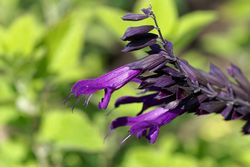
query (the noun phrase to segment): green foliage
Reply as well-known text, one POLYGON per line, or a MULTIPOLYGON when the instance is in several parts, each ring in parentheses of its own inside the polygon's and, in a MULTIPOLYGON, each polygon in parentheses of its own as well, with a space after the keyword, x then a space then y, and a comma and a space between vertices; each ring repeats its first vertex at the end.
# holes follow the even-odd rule
MULTIPOLYGON (((122 1, 76 0, 39 0, 35 1, 27 0, 0 0, 0 7, 0 111, 0 167, 50 167, 54 166, 77 167, 81 166, 96 167, 110 167, 114 166, 127 167, 153 166, 192 167, 246 167, 250 165, 249 156, 250 139, 239 134, 240 122, 230 123, 224 122, 218 117, 194 118, 177 120, 167 127, 161 130, 160 139, 156 145, 150 145, 132 137, 123 145, 119 143, 127 135, 127 129, 120 129, 114 132, 104 141, 105 134, 108 133, 108 123, 115 117, 129 115, 133 116, 141 108, 141 104, 134 104, 122 106, 109 114, 108 112, 112 110, 115 99, 123 95, 137 95, 135 91, 136 84, 130 84, 114 93, 108 111, 97 111, 97 105, 104 92, 99 92, 93 96, 88 107, 84 108, 80 102, 73 113, 69 108, 76 100, 71 100, 68 106, 63 106, 63 100, 70 91, 70 86, 77 80, 95 77, 107 71, 104 67, 113 68, 130 61, 131 55, 122 56, 119 50, 123 44, 118 40, 127 27, 151 23, 150 19, 138 23, 122 22, 121 17, 129 7, 131 12, 139 12, 141 8, 148 7, 148 2, 144 0, 126 2, 122 1)), ((213 54, 229 55, 233 61, 240 58, 232 55, 240 53, 245 57, 241 61, 246 64, 249 54, 248 23, 249 5, 245 5, 246 1, 231 1, 222 5, 218 11, 203 11, 187 12, 180 16, 176 0, 150 0, 165 37, 174 43, 176 51, 193 65, 203 69, 207 69, 209 60, 217 61, 210 57, 204 57, 200 50, 213 54), (218 19, 217 12, 221 15, 234 26, 226 31, 201 35, 205 27, 218 19), (201 39, 201 47, 196 46, 182 54, 186 48, 191 47, 192 41, 201 39)), ((141 56, 145 53, 137 53, 141 56)))
POLYGON ((68 110, 63 111, 57 110, 59 111, 52 111, 44 116, 43 120, 41 124, 40 130, 38 133, 38 140, 42 143, 48 143, 53 142, 54 146, 61 149, 78 150, 89 152, 101 152, 104 148, 103 138, 98 131, 96 126, 87 118, 86 114, 72 113, 68 110))
POLYGON ((180 18, 179 22, 177 26, 178 27, 175 33, 175 37, 173 38, 175 43, 176 50, 180 50, 185 47, 191 42, 192 42, 197 35, 201 32, 204 27, 212 22, 216 19, 216 16, 214 12, 212 11, 199 11, 197 12, 193 12, 189 14, 187 14, 180 18))
POLYGON ((83 42, 85 37, 86 29, 89 21, 90 14, 88 10, 82 12, 76 12, 71 14, 55 25, 49 31, 45 38, 45 42, 48 48, 49 65, 47 66, 50 72, 58 74, 60 78, 67 79, 71 79, 75 77, 76 73, 78 73, 80 64, 78 64, 83 47, 83 42), (84 20, 84 22, 81 21, 84 20))
POLYGON ((2 49, 0 53, 4 53, 9 55, 10 56, 30 56, 34 48, 42 34, 43 30, 43 26, 39 25, 33 15, 25 15, 20 17, 7 29, 5 30, 4 31, 1 39, 2 49))
POLYGON ((96 16, 108 29, 110 29, 114 36, 115 35, 117 37, 121 37, 124 31, 127 27, 127 25, 126 23, 121 21, 121 16, 122 16, 126 13, 121 10, 112 8, 110 7, 102 6, 97 9, 96 16))
POLYGON ((162 167, 167 166, 180 167, 185 165, 186 166, 193 167, 197 166, 197 162, 192 157, 184 156, 180 154, 174 154, 174 152, 178 144, 176 142, 173 137, 169 136, 162 138, 162 139, 155 148, 151 148, 146 146, 134 147, 130 150, 125 158, 125 160, 121 166, 124 167, 134 166, 141 167, 146 167, 157 166, 162 167))
POLYGON ((228 59, 232 62, 237 64, 241 64, 248 73, 249 69, 250 69, 248 63, 250 46, 249 48, 250 41, 249 38, 250 35, 248 26, 249 24, 249 15, 250 7, 249 3, 250 1, 246 0, 241 0, 239 1, 230 1, 226 3, 218 10, 224 21, 219 23, 219 26, 222 27, 222 30, 217 32, 211 32, 207 34, 203 37, 201 42, 203 47, 208 53, 212 54, 228 59))

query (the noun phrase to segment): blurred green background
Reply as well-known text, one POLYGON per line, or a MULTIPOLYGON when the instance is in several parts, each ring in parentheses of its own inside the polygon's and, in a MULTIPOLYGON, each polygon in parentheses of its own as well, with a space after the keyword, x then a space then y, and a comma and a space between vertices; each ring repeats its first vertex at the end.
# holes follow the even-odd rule
MULTIPOLYGON (((140 105, 134 104, 119 108, 107 115, 112 108, 112 103, 107 111, 98 111, 97 106, 103 92, 94 95, 88 107, 84 107, 81 102, 72 113, 70 106, 73 102, 68 105, 63 104, 64 99, 70 91, 71 86, 76 80, 96 77, 122 64, 135 60, 145 53, 126 54, 119 52, 124 45, 120 39, 127 26, 141 25, 148 21, 136 23, 124 22, 119 18, 126 12, 135 12, 148 5, 147 0, 0 0, 0 167, 154 167, 250 167, 250 136, 244 136, 240 133, 241 121, 227 122, 218 115, 197 117, 190 114, 177 119, 167 126, 161 129, 160 136, 155 145, 150 145, 144 139, 140 140, 131 137, 125 144, 119 144, 127 134, 127 128, 119 129, 104 139, 108 131, 108 124, 112 119, 122 115, 132 115, 139 111, 140 105)), ((225 70, 231 61, 240 66, 246 74, 250 74, 249 58, 250 44, 250 0, 151 0, 155 12, 165 37, 174 43, 176 55, 186 59, 195 66, 207 71, 211 61, 225 70)), ((136 95, 136 85, 128 85, 114 94, 112 102, 118 97, 124 95, 136 95)))

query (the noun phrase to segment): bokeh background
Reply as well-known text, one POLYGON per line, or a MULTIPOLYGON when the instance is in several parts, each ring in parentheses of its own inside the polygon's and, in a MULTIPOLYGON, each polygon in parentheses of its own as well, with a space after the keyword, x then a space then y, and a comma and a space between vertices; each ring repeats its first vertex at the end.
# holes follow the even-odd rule
MULTIPOLYGON (((62 102, 68 94, 73 83, 78 80, 96 77, 120 65, 134 60, 146 54, 144 53, 126 54, 119 52, 124 45, 120 38, 127 27, 145 23, 138 23, 124 22, 119 18, 128 11, 137 12, 148 5, 147 0, 0 0, 0 167, 154 167, 250 167, 250 136, 243 136, 241 132, 242 121, 225 122, 220 115, 214 115, 198 117, 187 114, 175 120, 167 126, 161 129, 160 136, 156 144, 150 146, 145 139, 138 140, 133 137, 127 140, 125 144, 120 144, 123 138, 127 136, 127 128, 119 129, 104 139, 108 131, 108 124, 113 118, 123 115, 135 115, 141 106, 137 104, 129 105, 116 109, 108 114, 113 108, 112 103, 107 111, 98 111, 97 105, 104 92, 97 93, 93 96, 88 107, 84 107, 80 102, 72 113, 70 106, 75 102, 71 101, 66 105, 62 102)), ((151 0, 155 12, 165 37, 174 43, 176 55, 188 60, 191 64, 204 70, 208 70, 210 61, 224 69, 232 62, 241 67, 250 78, 249 54, 250 50, 250 0, 151 0)), ((122 89, 116 92, 112 98, 112 102, 118 97, 124 95, 136 95, 136 85, 128 85, 122 89)))

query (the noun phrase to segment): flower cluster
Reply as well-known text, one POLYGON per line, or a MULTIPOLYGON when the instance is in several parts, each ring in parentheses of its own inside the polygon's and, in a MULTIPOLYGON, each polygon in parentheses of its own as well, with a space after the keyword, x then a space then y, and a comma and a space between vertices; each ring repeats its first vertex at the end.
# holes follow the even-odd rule
POLYGON ((99 109, 105 109, 108 105, 110 99, 113 92, 122 87, 129 82, 135 82, 139 84, 138 88, 147 94, 142 96, 136 97, 127 96, 121 97, 115 102, 115 108, 125 104, 134 103, 143 103, 142 109, 138 112, 137 116, 131 117, 121 117, 112 121, 110 128, 112 130, 122 126, 130 126, 129 134, 138 138, 145 137, 153 144, 157 139, 161 126, 165 125, 184 113, 193 113, 197 115, 201 115, 214 113, 221 114, 225 120, 231 120, 240 119, 246 121, 242 131, 246 134, 250 134, 250 83, 237 66, 232 65, 228 70, 229 77, 222 72, 217 66, 211 65, 208 73, 195 68, 190 65, 184 60, 175 56, 173 52, 173 47, 172 43, 164 39, 161 32, 154 14, 151 8, 142 9, 142 14, 137 14, 129 13, 121 18, 126 21, 139 21, 145 19, 153 19, 155 25, 146 25, 135 27, 129 27, 126 31, 121 39, 129 42, 122 51, 129 52, 149 47, 148 55, 142 59, 120 67, 110 72, 95 79, 77 81, 72 88, 71 93, 77 98, 83 95, 96 93, 94 92, 104 89, 105 93, 104 97, 99 104, 99 109), (144 112, 151 107, 155 108, 152 111, 144 112), (159 34, 151 33, 155 28, 159 34))

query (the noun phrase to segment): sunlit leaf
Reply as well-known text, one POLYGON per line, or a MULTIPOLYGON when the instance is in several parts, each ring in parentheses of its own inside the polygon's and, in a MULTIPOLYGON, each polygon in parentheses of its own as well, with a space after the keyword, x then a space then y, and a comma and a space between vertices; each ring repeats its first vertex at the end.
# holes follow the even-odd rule
POLYGON ((186 52, 183 57, 186 60, 194 67, 200 69, 207 71, 209 70, 209 62, 208 58, 201 54, 195 50, 191 50, 187 52, 186 52))
POLYGON ((53 73, 59 74, 60 75, 57 77, 70 78, 73 72, 74 76, 75 70, 79 65, 80 55, 84 45, 83 44, 85 36, 85 31, 90 15, 89 10, 84 12, 76 12, 67 17, 52 28, 48 34, 46 42, 48 46, 49 66, 49 70, 53 73))
POLYGON ((2 101, 9 100, 15 97, 15 94, 11 87, 11 85, 7 82, 5 77, 0 77, 1 82, 0 83, 0 90, 1 94, 0 98, 0 102, 2 101))
POLYGON ((237 45, 237 44, 234 40, 230 40, 226 35, 215 33, 217 34, 212 34, 206 35, 203 37, 202 44, 203 48, 208 52, 214 54, 224 55, 227 57, 229 57, 235 54, 240 51, 240 49, 237 45))
POLYGON ((6 32, 4 28, 0 26, 0 58, 4 53, 4 41, 6 32))
POLYGON ((189 14, 187 14, 180 18, 179 23, 176 27, 175 37, 174 41, 175 45, 175 48, 178 52, 181 48, 182 49, 188 45, 193 39, 197 37, 197 36, 203 29, 206 26, 212 22, 216 19, 216 16, 214 12, 210 11, 196 11, 198 12, 193 12, 189 14))
POLYGON ((19 163, 20 167, 22 163, 22 162, 27 154, 28 151, 24 144, 19 141, 11 140, 6 140, 8 141, 1 142, 0 145, 0 159, 1 163, 0 166, 2 167, 3 164, 3 166, 17 167, 19 163))
POLYGON ((135 146, 128 151, 121 166, 122 167, 128 167, 132 166, 141 167, 150 167, 154 166, 161 167, 169 166, 174 167, 180 167, 184 166, 189 167, 197 167, 198 165, 197 160, 193 157, 187 154, 181 154, 183 153, 175 154, 173 149, 176 145, 178 143, 174 142, 177 140, 171 140, 174 139, 170 137, 161 138, 163 139, 159 141, 159 147, 146 147, 148 146, 141 147, 137 147, 135 146))
POLYGON ((42 122, 40 131, 38 135, 39 141, 43 143, 54 143, 57 148, 76 150, 80 150, 88 152, 101 152, 104 148, 103 137, 98 131, 95 126, 88 118, 85 113, 78 113, 76 110, 73 114, 71 111, 66 110, 66 112, 56 111, 50 111, 44 115, 42 122))
MULTIPOLYGON (((128 25, 126 22, 122 21, 121 17, 125 14, 125 12, 121 10, 109 7, 104 6, 97 8, 97 10, 96 15, 99 20, 110 30, 112 31, 115 36, 119 38, 120 37, 124 34, 123 33, 126 29, 128 25)), ((107 39, 105 40, 109 40, 111 39, 107 39)))
POLYGON ((17 112, 13 106, 2 105, 0 108, 0 126, 5 125, 9 122, 17 117, 18 117, 18 116, 17 112))
POLYGON ((5 23, 9 21, 18 11, 18 6, 19 0, 1 0, 0 3, 0 18, 1 22, 4 22, 5 23))
POLYGON ((13 55, 30 56, 32 55, 30 55, 34 48, 37 44, 43 32, 43 26, 40 25, 35 17, 31 15, 24 15, 15 20, 11 25, 6 31, 4 42, 2 42, 2 47, 5 54, 13 55))

